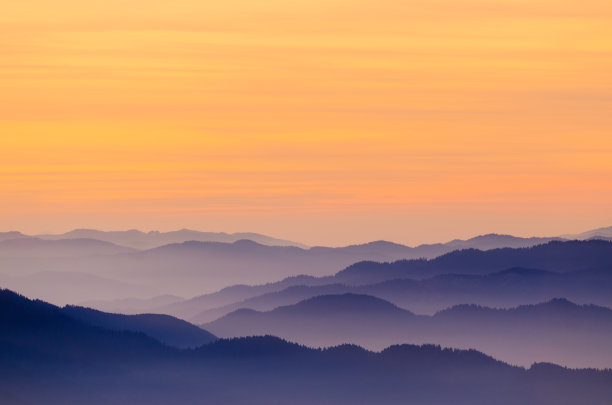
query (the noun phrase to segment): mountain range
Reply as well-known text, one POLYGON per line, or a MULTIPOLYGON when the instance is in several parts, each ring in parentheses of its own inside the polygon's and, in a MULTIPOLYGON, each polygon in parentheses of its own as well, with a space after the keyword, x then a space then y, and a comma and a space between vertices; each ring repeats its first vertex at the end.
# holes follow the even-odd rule
POLYGON ((35 235, 39 238, 49 240, 78 239, 94 239, 128 247, 140 250, 145 250, 154 248, 169 244, 181 243, 187 241, 215 242, 230 243, 245 239, 253 241, 263 245, 278 246, 292 246, 306 248, 308 247, 300 243, 271 237, 263 234, 247 232, 237 233, 213 232, 204 232, 187 229, 182 229, 177 231, 161 232, 157 231, 143 232, 138 230, 116 231, 103 231, 92 229, 77 229, 61 234, 49 234, 35 235))
POLYGON ((71 318, 96 327, 110 330, 140 332, 166 345, 181 348, 197 347, 215 341, 216 337, 209 332, 185 321, 164 314, 142 314, 130 315, 107 313, 89 308, 74 306, 67 306, 61 309, 62 313, 67 315, 71 318))
POLYGON ((7 405, 46 405, 87 403, 93 405, 126 403, 159 405, 173 403, 292 404, 418 403, 423 404, 455 404, 494 403, 502 405, 534 404, 608 404, 612 394, 612 372, 589 369, 572 370, 546 363, 536 363, 528 369, 510 366, 474 350, 445 349, 432 345, 394 345, 376 354, 353 345, 343 345, 322 350, 305 347, 270 336, 218 340, 195 349, 179 349, 166 346, 142 333, 104 329, 73 318, 59 308, 40 301, 33 301, 3 289, 0 294, 0 401, 7 405))
POLYGON ((79 257, 113 255, 123 253, 135 252, 135 249, 96 239, 68 239, 46 240, 35 237, 20 237, 22 238, 0 240, 0 257, 23 257, 38 258, 71 257, 79 257))
POLYGON ((485 275, 445 274, 422 280, 404 279, 387 280, 379 283, 354 286, 337 283, 317 285, 293 285, 278 291, 273 291, 228 304, 202 310, 204 302, 198 299, 181 301, 156 308, 158 312, 171 313, 199 324, 209 322, 238 309, 270 310, 280 306, 294 304, 302 300, 321 295, 352 293, 372 295, 419 314, 431 314, 454 305, 466 303, 506 308, 522 304, 543 302, 558 297, 564 297, 581 304, 594 304, 612 307, 612 270, 586 270, 564 273, 518 268, 510 269, 485 275))
POLYGON ((609 349, 612 338, 612 309, 591 305, 580 306, 563 299, 556 299, 535 305, 524 305, 510 309, 495 309, 473 305, 458 305, 430 316, 417 315, 376 297, 353 294, 317 296, 289 306, 281 306, 265 313, 242 308, 202 327, 221 337, 245 336, 270 334, 313 347, 326 347, 346 343, 356 344, 371 350, 381 350, 392 344, 401 343, 419 344, 430 343, 451 347, 479 350, 511 364, 528 366, 535 362, 552 362, 571 367, 589 367, 612 368, 612 353, 609 349))
MULTIPOLYGON (((247 240, 238 240, 231 243, 184 240, 189 238, 214 239, 214 234, 186 230, 164 233, 131 231, 117 232, 106 232, 91 230, 76 230, 60 235, 42 235, 31 237, 15 232, 0 234, 0 280, 6 280, 4 285, 28 295, 38 296, 46 272, 54 272, 56 282, 61 288, 48 287, 40 297, 62 305, 88 300, 149 299, 157 295, 172 295, 186 297, 210 293, 232 284, 260 284, 302 274, 320 277, 331 275, 348 266, 347 272, 334 277, 344 284, 354 284, 361 268, 371 266, 363 261, 393 262, 393 265, 381 265, 380 277, 356 281, 360 283, 373 283, 390 277, 384 274, 404 266, 399 260, 437 257, 459 249, 496 249, 500 246, 531 246, 556 240, 560 238, 523 238, 493 234, 480 236, 464 241, 456 240, 443 244, 435 244, 412 247, 382 241, 336 248, 322 247, 270 246, 247 240), (146 240, 164 243, 173 240, 181 241, 141 251, 121 244, 133 246, 153 246, 133 241, 146 240), (120 284, 122 288, 100 290, 95 280, 99 279, 120 284), (71 283, 75 273, 81 274, 78 288, 71 283), (72 296, 66 296, 64 291, 73 291, 72 296), (87 281, 85 275, 95 276, 87 281)), ((433 272, 425 269, 419 275, 418 262, 409 262, 409 273, 412 278, 431 276, 433 272)), ((232 238, 246 236, 267 243, 285 243, 255 234, 230 234, 232 238)), ((462 271, 469 263, 469 253, 464 253, 464 268, 449 269, 453 271, 462 271)), ((547 269, 536 264, 517 262, 519 266, 547 269)), ((431 263, 423 259, 424 267, 432 267, 431 263)), ((396 277, 409 277, 404 274, 396 277)), ((447 265, 442 271, 449 270, 447 265)))
POLYGON ((569 234, 561 235, 560 238, 564 239, 573 240, 577 240, 600 239, 605 239, 612 238, 612 226, 607 227, 603 227, 591 230, 576 234, 569 234))
MULTIPOLYGON (((525 303, 535 303, 558 297, 565 297, 579 303, 612 306, 612 242, 598 240, 551 242, 533 247, 515 249, 507 248, 482 251, 473 249, 452 252, 430 260, 421 259, 382 263, 369 261, 356 263, 333 275, 321 277, 305 276, 288 277, 278 282, 256 285, 235 285, 218 291, 165 305, 149 307, 148 311, 165 313, 198 323, 208 322, 239 308, 268 310, 280 305, 294 304, 301 300, 318 295, 350 292, 377 296, 418 313, 433 313, 454 304, 470 303, 500 307, 516 306, 525 303)), ((117 305, 112 302, 97 302, 101 309, 106 305, 117 305)))

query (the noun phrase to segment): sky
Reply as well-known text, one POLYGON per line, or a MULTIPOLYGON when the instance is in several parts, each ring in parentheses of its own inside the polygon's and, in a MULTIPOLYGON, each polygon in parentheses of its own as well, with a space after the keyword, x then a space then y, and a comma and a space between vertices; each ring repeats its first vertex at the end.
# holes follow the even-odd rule
POLYGON ((188 228, 210 231, 255 231, 311 244, 340 245, 382 239, 411 244, 439 241, 491 232, 529 236, 569 233, 612 224, 612 2, 606 0, 227 0, 220 2, 193 0, 107 0, 99 3, 76 0, 18 0, 0 4, 0 231, 61 232, 76 228, 164 230, 188 228))

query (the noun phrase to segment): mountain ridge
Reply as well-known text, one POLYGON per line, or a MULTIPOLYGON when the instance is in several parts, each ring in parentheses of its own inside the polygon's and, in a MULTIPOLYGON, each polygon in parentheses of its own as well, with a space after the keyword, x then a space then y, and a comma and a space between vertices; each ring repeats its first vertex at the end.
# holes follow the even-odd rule
POLYGON ((541 404, 543 397, 549 403, 607 405, 612 394, 612 371, 572 370, 548 364, 532 364, 530 368, 514 367, 478 351, 443 348, 438 345, 393 345, 378 353, 347 344, 325 349, 313 349, 273 336, 221 339, 195 349, 172 349, 140 333, 111 331, 84 324, 65 315, 55 306, 2 290, 0 296, 0 397, 5 405, 61 405, 69 403, 86 403, 92 405, 123 403, 162 405, 174 403, 201 403, 202 399, 211 403, 253 404, 253 397, 267 404, 291 403, 295 405, 317 404, 328 405, 347 405, 361 402, 398 405, 414 399, 421 403, 465 405, 484 402, 505 405, 532 404, 535 397, 541 404), (240 389, 236 389, 236 381, 240 381, 240 389))
POLYGON ((612 354, 608 349, 608 343, 612 338, 612 309, 593 305, 576 305, 563 298, 559 298, 533 305, 521 305, 508 309, 498 309, 466 304, 457 305, 431 315, 418 315, 380 299, 369 296, 349 293, 314 297, 292 305, 278 307, 269 311, 258 311, 243 309, 230 313, 212 322, 206 323, 202 327, 221 337, 271 334, 289 340, 316 347, 331 346, 342 343, 353 343, 371 350, 381 350, 394 343, 424 344, 429 343, 462 348, 473 348, 511 364, 527 365, 534 361, 555 363, 574 367, 595 366, 602 368, 612 368, 612 354))

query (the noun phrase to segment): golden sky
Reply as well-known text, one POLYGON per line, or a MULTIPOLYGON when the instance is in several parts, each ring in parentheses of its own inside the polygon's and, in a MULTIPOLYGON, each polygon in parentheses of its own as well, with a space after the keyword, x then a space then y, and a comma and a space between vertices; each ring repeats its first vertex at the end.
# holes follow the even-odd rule
POLYGON ((26 232, 65 231, 76 227, 161 229, 191 228, 215 231, 257 231, 308 243, 338 245, 382 238, 411 244, 493 232, 550 235, 612 225, 612 0, 234 0, 111 0, 92 2, 77 0, 9 0, 0 5, 0 230, 18 229, 26 232))

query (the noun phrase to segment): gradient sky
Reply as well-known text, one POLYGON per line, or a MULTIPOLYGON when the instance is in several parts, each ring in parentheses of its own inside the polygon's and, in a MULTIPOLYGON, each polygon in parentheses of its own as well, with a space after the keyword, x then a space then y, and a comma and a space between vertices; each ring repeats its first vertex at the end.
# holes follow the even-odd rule
POLYGON ((338 245, 382 238, 411 244, 498 231, 522 235, 551 235, 612 225, 612 2, 608 0, 226 0, 219 2, 195 0, 109 0, 92 3, 80 0, 18 0, 0 5, 0 231, 57 232, 77 228, 167 230, 185 227, 215 231, 257 231, 308 243, 338 245))

